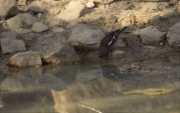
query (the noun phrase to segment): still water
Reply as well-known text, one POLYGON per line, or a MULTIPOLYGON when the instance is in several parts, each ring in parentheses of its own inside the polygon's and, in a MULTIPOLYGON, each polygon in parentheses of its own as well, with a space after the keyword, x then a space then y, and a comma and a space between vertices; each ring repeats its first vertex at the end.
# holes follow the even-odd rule
POLYGON ((180 113, 180 70, 179 55, 173 55, 171 56, 159 56, 141 61, 121 59, 111 59, 93 62, 94 61, 85 61, 79 64, 51 66, 47 66, 36 68, 27 68, 19 69, 9 68, 1 77, 0 81, 1 85, 0 94, 0 112, 3 113, 74 113, 153 113, 180 113))

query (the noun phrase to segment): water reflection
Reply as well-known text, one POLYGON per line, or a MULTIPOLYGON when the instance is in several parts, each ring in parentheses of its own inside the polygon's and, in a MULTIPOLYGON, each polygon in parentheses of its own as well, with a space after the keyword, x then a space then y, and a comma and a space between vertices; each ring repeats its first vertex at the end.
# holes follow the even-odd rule
POLYGON ((180 64, 167 58, 156 58, 152 59, 149 59, 142 62, 136 62, 121 60, 110 60, 105 63, 87 63, 85 62, 81 64, 77 65, 67 65, 51 66, 47 66, 40 68, 31 68, 16 70, 18 69, 8 69, 6 76, 2 76, 1 83, 1 105, 3 105, 0 109, 3 113, 7 112, 40 113, 92 113, 101 112, 105 113, 122 112, 130 113, 133 112, 176 112, 180 112, 180 68, 180 64), (142 94, 123 94, 123 92, 130 91, 136 89, 148 89, 150 88, 171 89, 174 91, 171 93, 158 96, 150 96, 142 94))

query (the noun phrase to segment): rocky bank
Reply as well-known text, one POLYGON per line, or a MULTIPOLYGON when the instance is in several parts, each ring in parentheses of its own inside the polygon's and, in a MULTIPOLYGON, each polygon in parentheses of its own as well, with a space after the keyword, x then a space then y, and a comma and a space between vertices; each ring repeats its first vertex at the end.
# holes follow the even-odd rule
POLYGON ((136 54, 140 60, 170 51, 178 50, 180 47, 180 0, 166 0, 162 1, 158 0, 88 0, 0 0, 0 39, 1 51, 0 69, 4 69, 7 65, 20 68, 22 67, 35 66, 41 66, 45 63, 50 64, 55 64, 73 62, 85 60, 99 60, 98 55, 99 44, 102 38, 109 33, 114 30, 127 26, 130 28, 120 35, 117 47, 110 57, 111 58, 118 58, 128 54, 136 54))

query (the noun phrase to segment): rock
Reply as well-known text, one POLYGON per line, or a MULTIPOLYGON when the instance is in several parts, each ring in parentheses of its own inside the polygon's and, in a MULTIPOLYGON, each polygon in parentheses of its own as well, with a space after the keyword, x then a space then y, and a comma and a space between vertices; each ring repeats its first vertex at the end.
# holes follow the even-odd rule
POLYGON ((67 41, 67 39, 59 33, 49 33, 49 34, 38 37, 38 38, 34 47, 35 47, 35 51, 39 53, 43 61, 43 62, 55 64, 67 62, 75 61, 79 60, 79 58, 74 49, 67 41))
MULTIPOLYGON (((169 57, 168 55, 168 60, 173 63, 176 64, 180 65, 179 64, 179 60, 180 62, 179 56, 175 55, 170 55, 169 57)), ((178 70, 180 71, 179 68, 178 70)), ((179 76, 179 73, 178 74, 179 76)))
POLYGON ((112 2, 116 0, 92 0, 90 1, 95 2, 107 4, 112 2))
POLYGON ((111 24, 106 24, 103 28, 104 31, 107 32, 112 32, 113 30, 113 25, 111 24))
POLYGON ((178 3, 178 0, 171 0, 167 3, 170 5, 174 5, 178 3))
POLYGON ((18 5, 22 6, 26 6, 27 0, 18 0, 18 5))
POLYGON ((5 18, 9 16, 13 16, 17 14, 18 13, 18 9, 16 5, 16 0, 0 0, 0 20, 5 18))
POLYGON ((30 33, 23 36, 23 38, 24 40, 29 41, 35 38, 37 36, 33 33, 30 33))
POLYGON ((130 18, 124 18, 121 23, 121 24, 123 27, 132 25, 132 22, 130 18))
POLYGON ((12 30, 16 32, 19 34, 24 34, 31 33, 33 31, 31 29, 27 29, 20 28, 12 30))
POLYGON ((23 52, 25 53, 20 52, 16 54, 11 57, 9 62, 8 64, 9 66, 21 68, 22 67, 37 66, 41 66, 42 64, 41 58, 39 54, 37 52, 31 51, 27 51, 29 52, 23 52))
POLYGON ((73 1, 69 2, 69 3, 65 10, 63 10, 54 18, 61 19, 68 21, 76 19, 83 15, 83 11, 86 9, 85 5, 78 1, 73 1))
POLYGON ((32 31, 37 32, 43 32, 49 29, 48 27, 41 22, 35 22, 32 27, 32 29, 31 27, 32 31))
POLYGON ((180 47, 180 22, 179 22, 175 24, 171 27, 170 28, 166 36, 167 36, 167 38, 168 42, 171 47, 180 47))
POLYGON ((98 49, 100 44, 101 39, 105 37, 105 34, 101 31, 103 30, 97 29, 93 29, 88 26, 84 24, 78 24, 72 27, 72 31, 68 41, 75 47, 80 49, 81 48, 90 50, 94 49, 98 49))
POLYGON ((164 9, 162 12, 162 16, 167 17, 171 17, 175 16, 175 13, 174 9, 164 9))
POLYGON ((59 33, 65 32, 65 29, 61 27, 56 27, 51 30, 54 32, 61 32, 59 33))
POLYGON ((160 32, 157 28, 153 26, 149 26, 149 27, 142 29, 137 30, 132 33, 139 36, 140 36, 140 37, 142 41, 142 43, 146 44, 150 44, 155 43, 155 44, 164 39, 165 37, 166 32, 160 32))
POLYGON ((4 54, 9 53, 17 52, 18 51, 22 51, 26 50, 24 42, 21 40, 14 39, 10 38, 2 38, 1 41, 1 45, 2 51, 4 54))
POLYGON ((142 2, 140 3, 141 11, 144 12, 153 12, 157 10, 158 8, 158 3, 154 2, 142 2))
POLYGON ((124 40, 118 39, 118 43, 117 43, 116 47, 125 47, 127 45, 122 41, 124 40))
POLYGON ((54 7, 49 9, 49 14, 52 15, 57 15, 60 11, 61 9, 58 7, 54 7))
POLYGON ((34 24, 32 23, 38 22, 37 18, 32 15, 28 13, 25 13, 20 15, 22 20, 28 25, 26 26, 32 26, 34 24))
POLYGON ((27 11, 31 11, 37 13, 43 13, 44 11, 43 7, 42 9, 43 4, 42 1, 36 1, 32 2, 32 3, 27 10, 27 11))
POLYGON ((5 22, 9 30, 10 29, 11 30, 19 28, 25 28, 26 26, 23 22, 20 15, 16 15, 16 16, 11 18, 7 20, 5 21, 7 22, 5 22))
POLYGON ((1 38, 8 38, 15 39, 17 37, 18 33, 14 31, 9 31, 7 32, 2 32, 0 35, 1 38))
POLYGON ((95 6, 94 2, 90 1, 91 2, 87 2, 86 5, 87 8, 93 8, 95 6))
POLYGON ((158 14, 156 15, 154 15, 149 18, 147 22, 154 23, 158 22, 161 16, 158 14))
POLYGON ((49 26, 55 27, 54 26, 64 27, 68 24, 67 23, 65 20, 59 19, 53 19, 49 22, 49 26))
POLYGON ((113 58, 118 58, 124 56, 124 53, 126 52, 116 49, 112 51, 112 54, 113 58))
POLYGON ((105 16, 104 21, 104 23, 108 23, 106 24, 112 23, 113 24, 117 22, 117 17, 113 15, 107 15, 109 16, 105 16))
POLYGON ((163 10, 167 8, 168 4, 167 2, 159 2, 158 4, 158 8, 163 11, 163 10))

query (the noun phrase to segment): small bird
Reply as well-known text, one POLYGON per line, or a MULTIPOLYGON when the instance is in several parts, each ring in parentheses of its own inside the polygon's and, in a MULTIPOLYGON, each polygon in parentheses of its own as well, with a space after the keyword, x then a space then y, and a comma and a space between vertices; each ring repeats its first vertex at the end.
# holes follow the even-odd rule
POLYGON ((103 38, 100 43, 100 47, 99 56, 100 58, 107 57, 110 51, 114 49, 116 47, 118 40, 119 34, 121 33, 129 27, 124 27, 124 28, 116 30, 112 32, 103 38))

